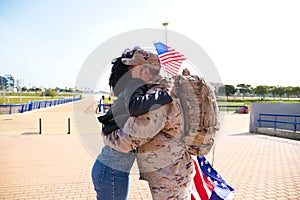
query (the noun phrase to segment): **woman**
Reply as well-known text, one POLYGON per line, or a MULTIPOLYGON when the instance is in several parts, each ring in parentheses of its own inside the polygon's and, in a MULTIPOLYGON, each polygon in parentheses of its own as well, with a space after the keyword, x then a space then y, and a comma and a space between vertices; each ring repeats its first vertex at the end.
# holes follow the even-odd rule
MULTIPOLYGON (((133 95, 136 91, 140 94, 144 92, 145 93, 147 89, 145 84, 138 84, 139 80, 131 79, 130 71, 129 70, 131 66, 125 65, 122 62, 122 58, 132 58, 133 54, 140 48, 135 48, 132 50, 125 50, 121 57, 114 59, 112 63, 113 65, 109 82, 110 87, 113 89, 114 95, 118 96, 118 98, 114 103, 106 115, 98 118, 100 122, 105 125, 101 132, 105 135, 109 135, 114 130, 121 128, 130 116, 134 114, 136 116, 146 113, 152 105, 160 104, 161 105, 166 104, 172 101, 172 98, 164 91, 157 94, 152 94, 153 98, 147 96, 147 100, 140 101, 140 98, 135 100, 133 95), (129 94, 132 101, 139 110, 132 108, 130 114, 127 111, 124 100, 129 94), (123 92, 127 86, 131 88, 134 85, 138 85, 134 91, 130 94, 123 92), (142 107, 147 109, 139 109, 142 107)), ((129 172, 135 159, 135 150, 128 153, 124 153, 116 150, 108 146, 104 146, 101 152, 97 158, 92 169, 92 178, 97 197, 98 200, 109 200, 113 199, 118 200, 122 200, 127 199, 127 195, 129 186, 129 172)))
MULTIPOLYGON (((129 172, 132 166, 135 159, 135 152, 123 153, 115 150, 105 145, 97 158, 93 166, 92 171, 92 178, 95 190, 97 194, 97 200, 112 200, 110 199, 122 200, 127 199, 128 188, 129 182, 129 172)), ((109 79, 109 84, 112 88, 116 97, 122 90, 121 86, 126 84, 126 83, 130 78, 128 75, 128 67, 122 64, 120 56, 112 61, 113 66, 111 71, 111 75, 109 79), (127 76, 122 79, 124 83, 122 84, 118 84, 119 87, 115 88, 120 78, 127 73, 127 76)), ((123 52, 122 57, 130 57, 130 53, 123 52)))

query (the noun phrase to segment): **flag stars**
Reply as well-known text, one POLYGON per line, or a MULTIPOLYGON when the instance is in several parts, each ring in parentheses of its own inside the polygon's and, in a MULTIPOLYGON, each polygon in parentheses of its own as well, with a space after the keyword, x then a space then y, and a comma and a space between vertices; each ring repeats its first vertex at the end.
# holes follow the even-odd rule
POLYGON ((162 43, 158 42, 159 43, 155 43, 154 45, 157 51, 160 62, 165 71, 171 75, 176 75, 181 67, 182 61, 186 60, 186 58, 185 56, 174 49, 162 43))
MULTIPOLYGON (((199 191, 198 188, 194 188, 198 191, 194 191, 196 195, 203 194, 200 192, 205 191, 207 196, 206 199, 216 198, 217 199, 223 200, 227 199, 229 200, 233 199, 234 194, 233 193, 234 189, 227 184, 222 178, 220 174, 214 169, 206 159, 207 158, 203 157, 197 156, 198 165, 195 166, 199 168, 199 178, 195 179, 194 180, 194 185, 197 185, 199 181, 199 191), (209 191, 206 191, 206 187, 210 188, 209 191), (211 195, 214 194, 213 196, 211 195)), ((195 197, 194 195, 193 193, 193 197, 195 197)), ((196 199, 198 198, 193 198, 196 199)))

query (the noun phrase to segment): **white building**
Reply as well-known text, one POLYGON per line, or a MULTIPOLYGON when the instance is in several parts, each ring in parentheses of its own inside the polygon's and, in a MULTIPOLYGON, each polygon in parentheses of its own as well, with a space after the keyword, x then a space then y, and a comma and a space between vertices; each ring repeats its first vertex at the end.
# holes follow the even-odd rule
POLYGON ((16 92, 17 90, 18 85, 16 84, 20 81, 15 76, 11 75, 0 75, 0 90, 3 91, 16 92))

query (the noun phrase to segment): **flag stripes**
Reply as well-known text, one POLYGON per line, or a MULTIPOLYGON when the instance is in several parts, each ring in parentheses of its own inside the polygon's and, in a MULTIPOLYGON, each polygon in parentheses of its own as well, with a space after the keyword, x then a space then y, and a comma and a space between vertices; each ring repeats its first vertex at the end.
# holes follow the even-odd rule
POLYGON ((192 189, 192 194, 191 199, 194 200, 229 200, 233 199, 234 194, 233 193, 234 189, 229 185, 225 182, 225 181, 220 175, 210 164, 206 159, 205 157, 201 156, 194 157, 193 155, 193 161, 195 168, 196 172, 193 180, 192 189))
POLYGON ((182 54, 174 49, 160 42, 156 43, 154 45, 158 54, 159 59, 162 66, 165 70, 165 71, 171 75, 176 75, 178 72, 181 66, 183 60, 186 60, 186 57, 182 54))

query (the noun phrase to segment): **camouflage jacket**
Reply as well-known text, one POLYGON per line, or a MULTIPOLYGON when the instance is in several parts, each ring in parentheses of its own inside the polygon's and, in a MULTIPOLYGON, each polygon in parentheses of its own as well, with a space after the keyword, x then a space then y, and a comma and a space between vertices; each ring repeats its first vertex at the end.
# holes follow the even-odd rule
POLYGON ((104 143, 109 146, 120 151, 127 152, 134 150, 137 150, 137 161, 142 179, 147 180, 151 189, 151 182, 157 186, 158 184, 165 187, 171 187, 183 185, 184 188, 188 182, 191 182, 191 176, 193 172, 193 167, 191 158, 184 143, 180 140, 183 129, 183 117, 181 109, 180 102, 178 98, 173 97, 173 102, 165 105, 146 114, 136 117, 130 117, 124 126, 123 130, 117 130, 104 138, 104 143))

